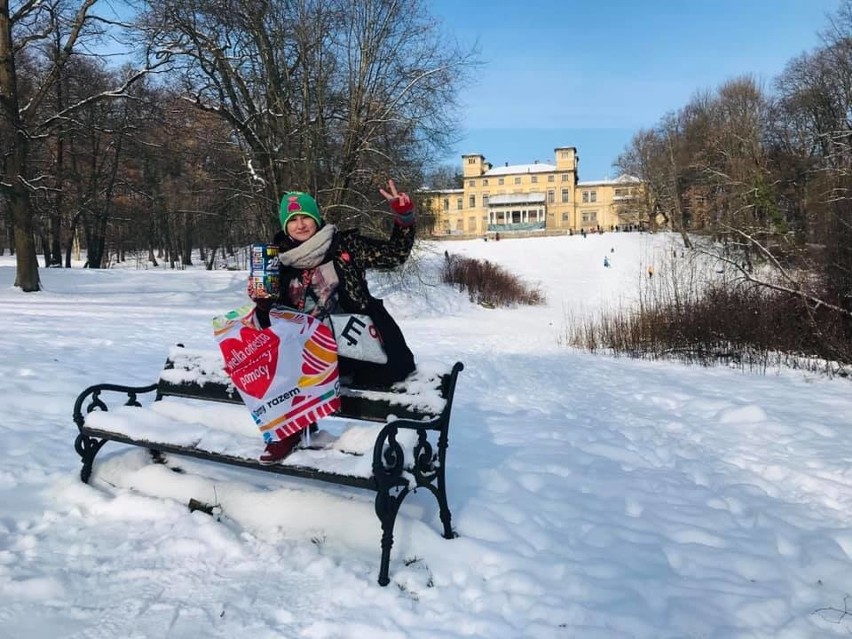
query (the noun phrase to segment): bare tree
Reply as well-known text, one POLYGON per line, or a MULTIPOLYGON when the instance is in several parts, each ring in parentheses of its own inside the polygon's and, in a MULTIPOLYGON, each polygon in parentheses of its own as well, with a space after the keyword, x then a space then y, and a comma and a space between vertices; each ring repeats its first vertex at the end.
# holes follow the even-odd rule
POLYGON ((475 58, 459 50, 440 31, 419 0, 246 0, 234 11, 200 0, 166 0, 149 4, 145 24, 168 27, 150 38, 152 49, 175 55, 174 73, 180 78, 183 95, 195 106, 225 120, 245 147, 245 165, 258 199, 258 209, 266 215, 272 231, 272 215, 282 192, 296 189, 314 192, 334 220, 373 206, 376 176, 396 175, 403 183, 416 181, 436 150, 444 147, 455 131, 455 92, 475 58))
POLYGON ((665 116, 653 129, 639 132, 617 162, 623 171, 642 177, 647 198, 646 210, 665 212, 675 230, 709 234, 716 244, 702 243, 701 250, 724 262, 735 275, 728 283, 772 294, 783 304, 792 302, 815 335, 831 335, 829 350, 841 357, 849 357, 848 339, 852 336, 852 119, 852 0, 843 0, 823 34, 823 46, 792 60, 774 84, 772 95, 752 76, 745 75, 722 83, 718 90, 698 93, 683 107, 665 116))
POLYGON ((34 142, 48 136, 87 104, 123 96, 128 87, 164 61, 127 73, 117 85, 104 91, 93 93, 74 103, 57 102, 58 111, 45 108, 72 59, 90 37, 98 37, 109 21, 93 12, 98 0, 18 0, 0 0, 0 134, 0 194, 8 204, 14 230, 17 265, 15 285, 27 292, 38 291, 40 287, 34 235, 33 194, 44 189, 44 175, 34 172, 31 155, 34 142), (24 74, 18 73, 21 64, 27 65, 31 72, 24 74))
POLYGON ((655 161, 657 156, 656 149, 659 144, 658 138, 654 130, 639 130, 633 137, 627 148, 618 158, 615 163, 622 174, 631 175, 640 179, 644 183, 640 193, 641 199, 636 202, 637 209, 636 214, 640 225, 646 223, 651 230, 655 229, 657 213, 663 214, 666 224, 670 220, 661 207, 659 202, 663 178, 654 168, 655 161))
POLYGON ((678 114, 672 113, 667 116, 661 125, 654 130, 642 130, 633 137, 630 148, 618 158, 616 164, 623 172, 640 178, 644 183, 642 193, 649 229, 655 230, 657 217, 662 216, 680 233, 686 246, 691 246, 691 241, 686 231, 687 227, 682 202, 681 184, 686 162, 683 157, 683 138, 682 121, 678 114))

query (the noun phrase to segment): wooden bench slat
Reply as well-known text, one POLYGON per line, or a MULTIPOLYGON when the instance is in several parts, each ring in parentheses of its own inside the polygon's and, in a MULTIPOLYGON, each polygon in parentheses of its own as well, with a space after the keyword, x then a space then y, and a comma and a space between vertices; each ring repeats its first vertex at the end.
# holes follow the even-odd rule
MULTIPOLYGON (((341 409, 338 416, 385 422, 388 415, 416 420, 425 417, 434 418, 442 413, 446 405, 448 393, 447 380, 454 372, 433 366, 430 370, 426 364, 420 364, 411 377, 387 390, 341 387, 341 409)), ((222 368, 222 355, 216 351, 205 351, 175 347, 170 350, 167 361, 158 381, 159 395, 201 399, 229 403, 242 403, 240 395, 222 368)))
POLYGON ((184 446, 180 446, 169 443, 133 438, 121 433, 86 427, 85 431, 89 436, 93 437, 146 448, 152 451, 181 455, 236 466, 284 475, 316 480, 370 490, 376 491, 376 483, 373 477, 365 477, 326 472, 320 469, 308 466, 286 465, 277 464, 267 465, 262 464, 256 459, 236 456, 184 446))
MULTIPOLYGON (((366 395, 391 395, 391 393, 378 393, 374 391, 359 392, 358 390, 342 389, 340 397, 342 407, 334 416, 378 422, 385 422, 389 414, 397 417, 418 420, 425 417, 435 418, 441 413, 431 414, 415 410, 403 404, 393 403, 387 399, 372 398, 366 395)), ((160 380, 157 388, 162 398, 167 396, 211 401, 232 404, 243 404, 242 400, 233 385, 226 385, 212 382, 208 382, 201 386, 186 383, 176 384, 166 381, 160 380)))
MULTIPOLYGON (((191 450, 196 454, 224 455, 245 460, 247 464, 256 465, 258 456, 263 450, 263 442, 247 410, 241 405, 226 405, 181 398, 168 397, 140 407, 120 406, 108 411, 95 411, 87 416, 84 430, 94 436, 105 437, 104 433, 120 434, 125 443, 161 448, 167 444, 172 451, 183 449, 191 450)), ((284 467, 297 466, 309 467, 330 477, 334 475, 369 477, 373 474, 372 466, 375 443, 385 424, 349 420, 333 417, 322 420, 322 429, 338 434, 322 448, 298 448, 290 455, 278 463, 284 467)), ((405 428, 396 433, 397 440, 405 449, 412 449, 416 443, 417 435, 413 429, 405 428)), ((426 426, 418 421, 418 427, 426 426)))

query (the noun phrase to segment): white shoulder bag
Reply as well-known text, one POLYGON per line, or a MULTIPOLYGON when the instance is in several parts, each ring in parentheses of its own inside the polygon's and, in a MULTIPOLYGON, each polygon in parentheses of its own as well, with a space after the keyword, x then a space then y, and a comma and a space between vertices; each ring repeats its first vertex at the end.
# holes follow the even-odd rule
POLYGON ((384 350, 377 330, 372 320, 369 316, 361 314, 329 314, 331 326, 337 343, 338 356, 380 364, 387 364, 387 355, 384 350))

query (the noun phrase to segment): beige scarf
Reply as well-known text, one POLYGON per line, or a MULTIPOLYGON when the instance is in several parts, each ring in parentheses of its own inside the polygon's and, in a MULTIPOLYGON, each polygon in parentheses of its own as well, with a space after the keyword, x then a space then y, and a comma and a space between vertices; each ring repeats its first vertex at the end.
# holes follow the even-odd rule
POLYGON ((318 267, 327 253, 336 232, 336 226, 327 223, 315 235, 294 248, 279 255, 279 260, 282 265, 302 270, 318 267))

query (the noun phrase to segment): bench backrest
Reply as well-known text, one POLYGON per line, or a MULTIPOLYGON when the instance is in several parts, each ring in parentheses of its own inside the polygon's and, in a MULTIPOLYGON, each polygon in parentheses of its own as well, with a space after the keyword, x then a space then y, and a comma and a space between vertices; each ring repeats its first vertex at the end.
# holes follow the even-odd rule
MULTIPOLYGON (((449 412, 458 373, 464 368, 459 361, 450 370, 441 370, 434 367, 419 367, 410 378, 388 390, 380 390, 341 388, 341 411, 334 416, 385 423, 389 415, 421 421, 435 419, 449 412)), ((224 370, 221 354, 217 352, 188 349, 179 345, 171 349, 157 386, 157 399, 169 396, 241 404, 242 399, 224 370)))

